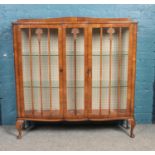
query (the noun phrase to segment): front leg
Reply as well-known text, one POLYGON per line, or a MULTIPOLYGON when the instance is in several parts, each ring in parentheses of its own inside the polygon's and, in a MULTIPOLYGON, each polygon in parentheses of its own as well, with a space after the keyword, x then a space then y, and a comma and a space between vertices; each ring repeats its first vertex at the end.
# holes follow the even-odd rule
POLYGON ((18 130, 18 134, 17 138, 20 139, 22 138, 22 130, 24 122, 24 120, 17 120, 16 123, 16 129, 18 130))
POLYGON ((129 122, 131 126, 130 133, 130 137, 132 138, 136 137, 135 136, 133 132, 135 126, 135 122, 134 118, 132 118, 127 121, 129 122))

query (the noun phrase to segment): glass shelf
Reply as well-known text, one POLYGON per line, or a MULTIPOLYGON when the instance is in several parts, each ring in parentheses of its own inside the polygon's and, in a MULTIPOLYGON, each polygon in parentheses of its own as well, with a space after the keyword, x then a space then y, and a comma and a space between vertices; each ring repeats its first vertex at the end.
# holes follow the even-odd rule
MULTIPOLYGON (((21 56, 38 56, 40 55, 38 54, 31 54, 33 55, 28 54, 24 54, 21 56)), ((47 54, 43 54, 41 55, 39 56, 50 56, 47 54)), ((54 54, 56 55, 49 55, 52 56, 60 56, 58 55, 54 54)))
MULTIPOLYGON (((100 87, 100 81, 96 80, 92 80, 92 86, 95 87, 100 87)), ((105 81, 102 81, 102 87, 108 87, 109 85, 109 81, 106 80, 107 81, 103 80, 105 81)), ((112 86, 118 86, 118 83, 117 78, 116 80, 112 80, 111 83, 112 86)), ((127 81, 122 81, 121 79, 120 84, 122 86, 127 86, 127 81)))
MULTIPOLYGON (((128 87, 127 84, 126 82, 126 84, 122 84, 119 86, 115 84, 112 85, 111 88, 122 87, 128 87)), ((50 88, 49 84, 48 82, 42 82, 42 88, 50 88)), ((35 88, 40 88, 39 82, 35 83, 37 82, 33 82, 33 83, 32 87, 35 88)), ((24 82, 24 87, 27 88, 31 88, 30 82, 24 82)), ((77 84, 76 88, 84 88, 83 84, 79 82, 77 82, 77 84)), ((51 88, 59 88, 58 83, 52 83, 52 87, 51 88)), ((69 88, 74 88, 74 84, 70 82, 68 86, 66 87, 69 88)), ((92 85, 92 88, 100 88, 99 84, 97 85, 92 85)), ((106 84, 104 84, 103 83, 102 88, 108 88, 110 87, 106 84)))
MULTIPOLYGON (((43 55, 39 55, 41 56, 60 56, 55 54, 55 55, 50 54, 52 55, 45 54, 41 54, 43 55)), ((24 54, 21 56, 40 56, 37 54, 30 55, 28 54, 24 54)), ((102 54, 102 56, 111 56, 108 54, 102 54)), ((127 56, 129 54, 121 54, 120 55, 124 56, 127 56)), ((113 54, 111 55, 113 56, 117 56, 120 54, 113 54)), ((94 54, 96 55, 91 55, 94 56, 100 56, 100 54, 94 54)), ((73 55, 65 55, 68 56, 75 56, 73 55)), ((75 55, 78 56, 85 56, 83 55, 75 55)))
MULTIPOLYGON (((117 88, 118 86, 110 86, 112 87, 106 86, 102 86, 102 88, 117 88)), ((94 87, 96 86, 92 86, 92 88, 101 88, 98 86, 94 87)), ((126 85, 122 86, 124 85, 119 86, 121 87, 129 87, 126 85)))
MULTIPOLYGON (((32 88, 53 88, 51 89, 56 88, 60 88, 58 87, 53 87, 45 86, 39 87, 41 86, 32 86, 32 88)), ((24 88, 31 88, 31 86, 24 86, 24 88)))
MULTIPOLYGON (((24 54, 23 52, 22 56, 39 56, 39 54, 35 53, 31 55, 30 54, 24 54)), ((121 55, 128 55, 128 51, 122 51, 121 55)), ((118 51, 115 51, 115 54, 112 54, 112 56, 118 56, 119 54, 117 54, 118 51)), ((46 52, 46 54, 41 54, 40 56, 49 56, 48 53, 46 52)), ((59 56, 59 54, 50 54, 50 56, 59 56)), ((100 54, 92 54, 92 56, 100 56, 100 54)), ((110 54, 102 54, 102 56, 110 56, 110 54)), ((66 56, 74 56, 74 54, 67 54, 66 56)), ((78 54, 76 56, 85 56, 83 54, 78 54)), ((108 51, 102 51, 103 53, 108 51)), ((96 51, 96 52, 100 52, 100 51, 96 51)), ((56 52, 53 52, 53 53, 56 53, 56 52)), ((50 53, 52 53, 52 51, 50 53)), ((73 53, 73 51, 71 51, 73 53)), ((77 51, 77 53, 79 52, 77 51)), ((44 52, 41 52, 44 53, 44 52)), ((58 52, 57 52, 58 53, 58 52)))
MULTIPOLYGON (((50 86, 50 85, 49 81, 42 81, 42 87, 45 88, 49 88, 50 86)), ((32 87, 36 87, 37 88, 38 87, 39 89, 40 85, 40 81, 32 81, 32 87)), ((50 88, 59 88, 59 82, 57 81, 52 81, 51 85, 52 83, 52 87, 50 88)), ((31 82, 29 81, 24 81, 24 85, 23 83, 24 87, 29 87, 27 88, 31 87, 31 82)))
MULTIPOLYGON (((59 56, 58 54, 49 54, 51 55, 46 54, 43 54, 39 56, 59 56)), ((28 54, 24 54, 21 56, 38 56, 40 55, 38 54, 31 54, 33 55, 28 54)), ((71 55, 65 55, 68 56, 75 56, 73 54, 71 55)), ((83 55, 75 55, 78 56, 85 56, 83 55)))
MULTIPOLYGON (((42 86, 43 87, 37 86, 32 86, 32 88, 58 88, 60 87, 56 87, 42 86)), ((112 86, 110 87, 106 86, 102 86, 102 88, 117 88, 118 86, 112 86)), ((24 86, 24 88, 31 88, 31 86, 24 86)), ((101 88, 99 87, 95 86, 97 87, 93 86, 92 88, 101 88)), ((75 88, 82 88, 83 89, 85 87, 78 87, 78 86, 75 88)), ((124 86, 119 86, 121 87, 129 87, 126 85, 124 86)), ((68 88, 74 88, 74 86, 70 87, 65 87, 68 88)))
MULTIPOLYGON (((123 54, 112 54, 112 56, 117 56, 120 55, 125 56, 129 55, 125 53, 123 54)), ((102 54, 102 56, 110 56, 110 54, 102 54)), ((100 56, 100 54, 94 54, 91 56, 100 56)))
MULTIPOLYGON (((94 87, 99 88, 100 86, 100 85, 99 81, 92 81, 92 87, 96 88, 94 87)), ((84 82, 79 80, 77 80, 76 83, 77 87, 84 87, 84 82)), ((54 87, 58 88, 59 86, 59 82, 57 81, 51 81, 52 87, 54 87)), ((42 87, 49 87, 50 84, 49 81, 42 81, 42 87)), ((40 81, 32 81, 33 83, 33 87, 40 87, 40 81)), ((74 87, 74 81, 67 81, 67 87, 74 87)), ((27 87, 31 87, 31 81, 24 81, 24 86, 27 87)), ((120 81, 120 86, 123 87, 127 87, 127 81, 120 81)), ((111 81, 112 88, 113 87, 118 87, 118 81, 111 81)), ((102 81, 102 87, 110 87, 108 86, 109 82, 107 81, 102 81)))

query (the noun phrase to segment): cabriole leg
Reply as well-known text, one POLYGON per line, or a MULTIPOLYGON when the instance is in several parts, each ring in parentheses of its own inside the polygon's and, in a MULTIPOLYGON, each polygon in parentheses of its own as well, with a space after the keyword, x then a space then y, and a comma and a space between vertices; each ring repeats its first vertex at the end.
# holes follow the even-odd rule
POLYGON ((130 119, 127 121, 129 122, 131 127, 130 132, 130 137, 132 138, 136 137, 135 136, 133 132, 135 126, 135 122, 134 118, 130 119))
POLYGON ((18 130, 18 134, 17 139, 21 139, 22 137, 22 130, 24 122, 24 120, 17 120, 16 123, 16 129, 18 130))

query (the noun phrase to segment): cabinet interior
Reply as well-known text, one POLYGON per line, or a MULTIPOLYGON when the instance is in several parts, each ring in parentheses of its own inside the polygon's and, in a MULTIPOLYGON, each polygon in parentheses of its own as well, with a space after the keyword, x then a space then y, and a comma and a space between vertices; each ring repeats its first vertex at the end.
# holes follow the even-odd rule
MULTIPOLYGON (((44 28, 40 29, 34 28, 30 29, 26 28, 21 29, 22 41, 22 57, 23 79, 24 101, 24 105, 25 111, 32 111, 32 107, 35 112, 40 111, 59 111, 60 107, 59 66, 60 57, 59 44, 61 44, 58 40, 58 28, 50 28, 48 29, 44 28)), ((109 32, 109 28, 92 28, 92 56, 91 54, 92 61, 92 114, 100 111, 104 113, 109 110, 127 110, 128 67, 129 33, 129 29, 125 27, 121 28, 117 27, 112 29, 112 36, 109 32)), ((67 110, 73 113, 76 111, 83 115, 86 102, 85 104, 85 71, 85 52, 84 29, 80 27, 75 40, 72 28, 65 28, 66 39, 65 41, 66 49, 65 53, 66 67, 66 74, 67 110), (74 106, 76 101, 76 107, 74 106)))

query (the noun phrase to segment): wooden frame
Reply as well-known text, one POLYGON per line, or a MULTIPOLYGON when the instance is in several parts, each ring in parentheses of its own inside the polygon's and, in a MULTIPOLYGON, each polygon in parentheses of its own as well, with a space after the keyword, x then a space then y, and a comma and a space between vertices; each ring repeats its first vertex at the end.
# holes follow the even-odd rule
POLYGON ((22 132, 22 127, 25 120, 38 121, 83 121, 87 120, 98 121, 121 120, 126 120, 131 124, 130 136, 134 138, 133 130, 135 126, 134 113, 134 94, 136 67, 136 45, 137 23, 127 18, 97 18, 75 17, 66 17, 62 18, 42 19, 23 19, 16 21, 13 25, 14 54, 15 66, 16 85, 17 103, 17 121, 16 126, 19 133, 18 138, 21 138, 22 132), (44 110, 41 104, 41 113, 35 110, 34 103, 32 102, 32 110, 27 114, 25 109, 24 94, 24 88, 22 50, 22 33, 21 33, 23 29, 27 29, 29 33, 28 34, 28 40, 30 54, 29 55, 30 60, 31 98, 33 101, 33 88, 32 67, 33 63, 32 59, 31 30, 35 28, 37 32, 36 34, 38 38, 39 54, 38 56, 40 64, 40 85, 41 101, 42 99, 42 74, 41 63, 42 65, 41 56, 41 48, 42 28, 47 30, 47 43, 48 59, 49 85, 50 94, 52 94, 51 71, 51 56, 50 33, 52 29, 58 29, 58 61, 59 79, 58 77, 59 85, 59 99, 60 107, 59 111, 55 112, 52 108, 52 96, 50 95, 50 110, 44 110), (82 115, 77 113, 77 104, 72 115, 68 114, 67 105, 67 84, 66 47, 66 30, 71 28, 74 38, 74 87, 75 104, 77 99, 76 68, 77 63, 76 58, 77 51, 76 36, 79 32, 78 28, 83 30, 84 48, 83 54, 84 60, 83 72, 84 76, 83 82, 84 84, 83 88, 84 90, 83 94, 84 98, 84 109, 82 109, 82 115), (93 77, 93 47, 93 30, 97 28, 100 32, 99 36, 100 38, 100 78, 99 95, 100 93, 99 102, 99 108, 97 114, 93 113, 94 109, 92 104, 93 77), (120 108, 121 78, 122 71, 121 67, 122 61, 122 31, 125 27, 129 32, 128 40, 129 40, 128 52, 127 79, 127 106, 124 110, 120 108), (102 92, 103 79, 102 81, 104 71, 102 67, 103 67, 103 43, 104 35, 109 35, 110 42, 109 47, 109 73, 108 89, 109 95, 108 99, 109 107, 108 109, 102 107, 102 98, 103 90, 102 92), (112 73, 112 67, 113 37, 113 33, 115 33, 115 28, 118 33, 118 74, 116 77, 118 78, 117 89, 117 109, 111 109, 111 105, 112 73))

